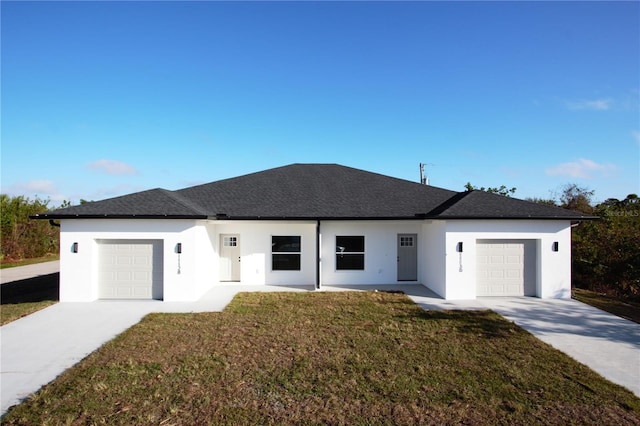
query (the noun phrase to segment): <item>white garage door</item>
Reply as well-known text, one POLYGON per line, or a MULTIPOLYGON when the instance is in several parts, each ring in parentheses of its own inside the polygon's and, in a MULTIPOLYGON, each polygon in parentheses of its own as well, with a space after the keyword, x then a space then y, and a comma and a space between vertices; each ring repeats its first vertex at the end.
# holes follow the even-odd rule
POLYGON ((476 245, 477 257, 477 287, 476 292, 477 296, 523 296, 525 292, 525 243, 521 241, 497 240, 479 240, 476 245))
POLYGON ((99 244, 98 271, 99 299, 162 299, 162 241, 148 240, 100 240, 99 244))

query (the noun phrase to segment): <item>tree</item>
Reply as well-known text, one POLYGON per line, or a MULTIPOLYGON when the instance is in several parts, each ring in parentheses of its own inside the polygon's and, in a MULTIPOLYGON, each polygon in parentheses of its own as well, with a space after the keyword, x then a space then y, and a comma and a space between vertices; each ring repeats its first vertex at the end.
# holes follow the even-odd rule
POLYGON ((466 191, 478 190, 483 191, 490 193, 494 193, 505 196, 510 197, 518 190, 514 187, 508 189, 504 184, 499 187, 487 187, 489 188, 481 187, 479 188, 472 185, 469 181, 465 186, 466 191))
POLYGON ((587 189, 586 187, 581 187, 574 183, 564 186, 559 197, 559 205, 564 208, 589 214, 593 213, 593 208, 591 205, 593 196, 595 191, 587 189))
POLYGON ((52 227, 48 222, 28 219, 30 216, 47 211, 49 200, 42 200, 37 197, 33 200, 20 196, 11 197, 5 194, 0 194, 0 229, 1 235, 0 256, 3 260, 7 259, 16 260, 27 258, 41 257, 49 253, 57 253, 59 249, 59 228, 52 227))
POLYGON ((536 197, 529 197, 525 198, 526 201, 533 202, 538 204, 542 204, 552 206, 557 206, 557 202, 553 199, 548 199, 536 197))
POLYGON ((594 191, 576 184, 566 184, 561 192, 552 199, 533 198, 528 201, 554 205, 599 217, 599 220, 583 221, 572 229, 572 280, 574 286, 620 297, 640 300, 640 200, 636 194, 630 194, 623 200, 609 198, 593 207, 592 202, 594 191))
MULTIPOLYGON (((573 262, 572 266, 574 284, 579 287, 623 297, 640 299, 640 206, 637 195, 631 194, 621 201, 611 198, 593 207, 589 206, 592 213, 601 219, 594 221, 587 221, 574 228, 572 236, 573 262)), ((567 203, 584 211, 588 209, 582 204, 586 201, 579 196, 576 204, 567 203)), ((591 190, 587 194, 594 194, 591 190)))

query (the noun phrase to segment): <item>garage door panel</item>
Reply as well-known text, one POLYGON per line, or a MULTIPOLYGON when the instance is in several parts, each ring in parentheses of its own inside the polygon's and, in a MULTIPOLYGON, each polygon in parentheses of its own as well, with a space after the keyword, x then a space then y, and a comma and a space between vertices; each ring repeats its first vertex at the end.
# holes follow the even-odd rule
POLYGON ((104 299, 141 299, 162 298, 162 241, 156 240, 100 240, 99 245, 99 271, 98 276, 99 298, 104 299))
POLYGON ((151 258, 147 257, 143 257, 137 256, 133 258, 133 265, 136 266, 141 266, 145 267, 150 265, 151 263, 151 258))
POLYGON ((478 242, 476 246, 477 257, 476 284, 476 296, 524 296, 524 242, 520 241, 516 242, 492 241, 488 241, 478 242), (484 261, 488 258, 488 262, 484 261))
POLYGON ((504 278, 511 279, 520 280, 522 277, 521 271, 517 270, 505 270, 505 274, 504 278))

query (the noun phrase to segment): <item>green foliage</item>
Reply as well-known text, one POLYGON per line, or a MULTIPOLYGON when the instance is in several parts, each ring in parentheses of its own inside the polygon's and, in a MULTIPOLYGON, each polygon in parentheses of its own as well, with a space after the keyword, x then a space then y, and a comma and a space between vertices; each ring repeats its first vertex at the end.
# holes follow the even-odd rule
POLYGON ((11 197, 5 194, 0 194, 0 230, 1 234, 0 255, 3 260, 17 260, 27 258, 41 257, 50 253, 59 253, 59 228, 53 227, 46 221, 28 219, 31 216, 49 210, 49 200, 42 200, 37 197, 33 200, 20 196, 11 197))
POLYGON ((601 220, 584 222, 574 228, 572 245, 573 253, 573 283, 578 287, 599 292, 640 300, 640 202, 636 194, 629 194, 625 200, 609 199, 591 208, 593 214, 599 216, 601 220))
POLYGON ((536 203, 541 204, 552 206, 557 206, 557 202, 553 199, 549 199, 536 197, 528 197, 524 200, 536 203))
POLYGON ((589 290, 619 298, 640 300, 640 198, 635 194, 630 194, 623 200, 611 198, 593 206, 592 199, 595 191, 573 184, 567 184, 562 189, 560 195, 556 194, 552 199, 532 198, 527 200, 542 204, 553 205, 600 217, 600 220, 582 222, 572 230, 572 279, 574 287, 589 290))
POLYGON ((477 187, 473 185, 469 182, 465 185, 466 192, 467 191, 477 190, 484 191, 489 193, 493 193, 508 197, 512 196, 517 190, 515 187, 507 188, 504 184, 499 187, 487 187, 489 188, 481 187, 477 187))
POLYGON ((591 205, 592 203, 592 198, 595 192, 584 187, 581 187, 576 184, 568 184, 563 187, 559 202, 561 206, 568 209, 585 213, 592 214, 594 209, 591 205))

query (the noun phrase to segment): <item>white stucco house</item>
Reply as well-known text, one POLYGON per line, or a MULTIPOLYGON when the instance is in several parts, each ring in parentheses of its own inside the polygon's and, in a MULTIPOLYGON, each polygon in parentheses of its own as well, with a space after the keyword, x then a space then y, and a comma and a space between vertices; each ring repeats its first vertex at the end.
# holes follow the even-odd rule
POLYGON ((36 219, 59 220, 61 228, 60 300, 81 302, 102 299, 158 299, 166 301, 193 301, 220 285, 309 285, 321 290, 323 286, 358 285, 422 284, 445 299, 472 299, 482 296, 533 296, 543 298, 570 298, 571 283, 571 225, 588 217, 576 212, 479 191, 456 192, 334 164, 295 164, 174 191, 155 189, 39 214, 36 219))

